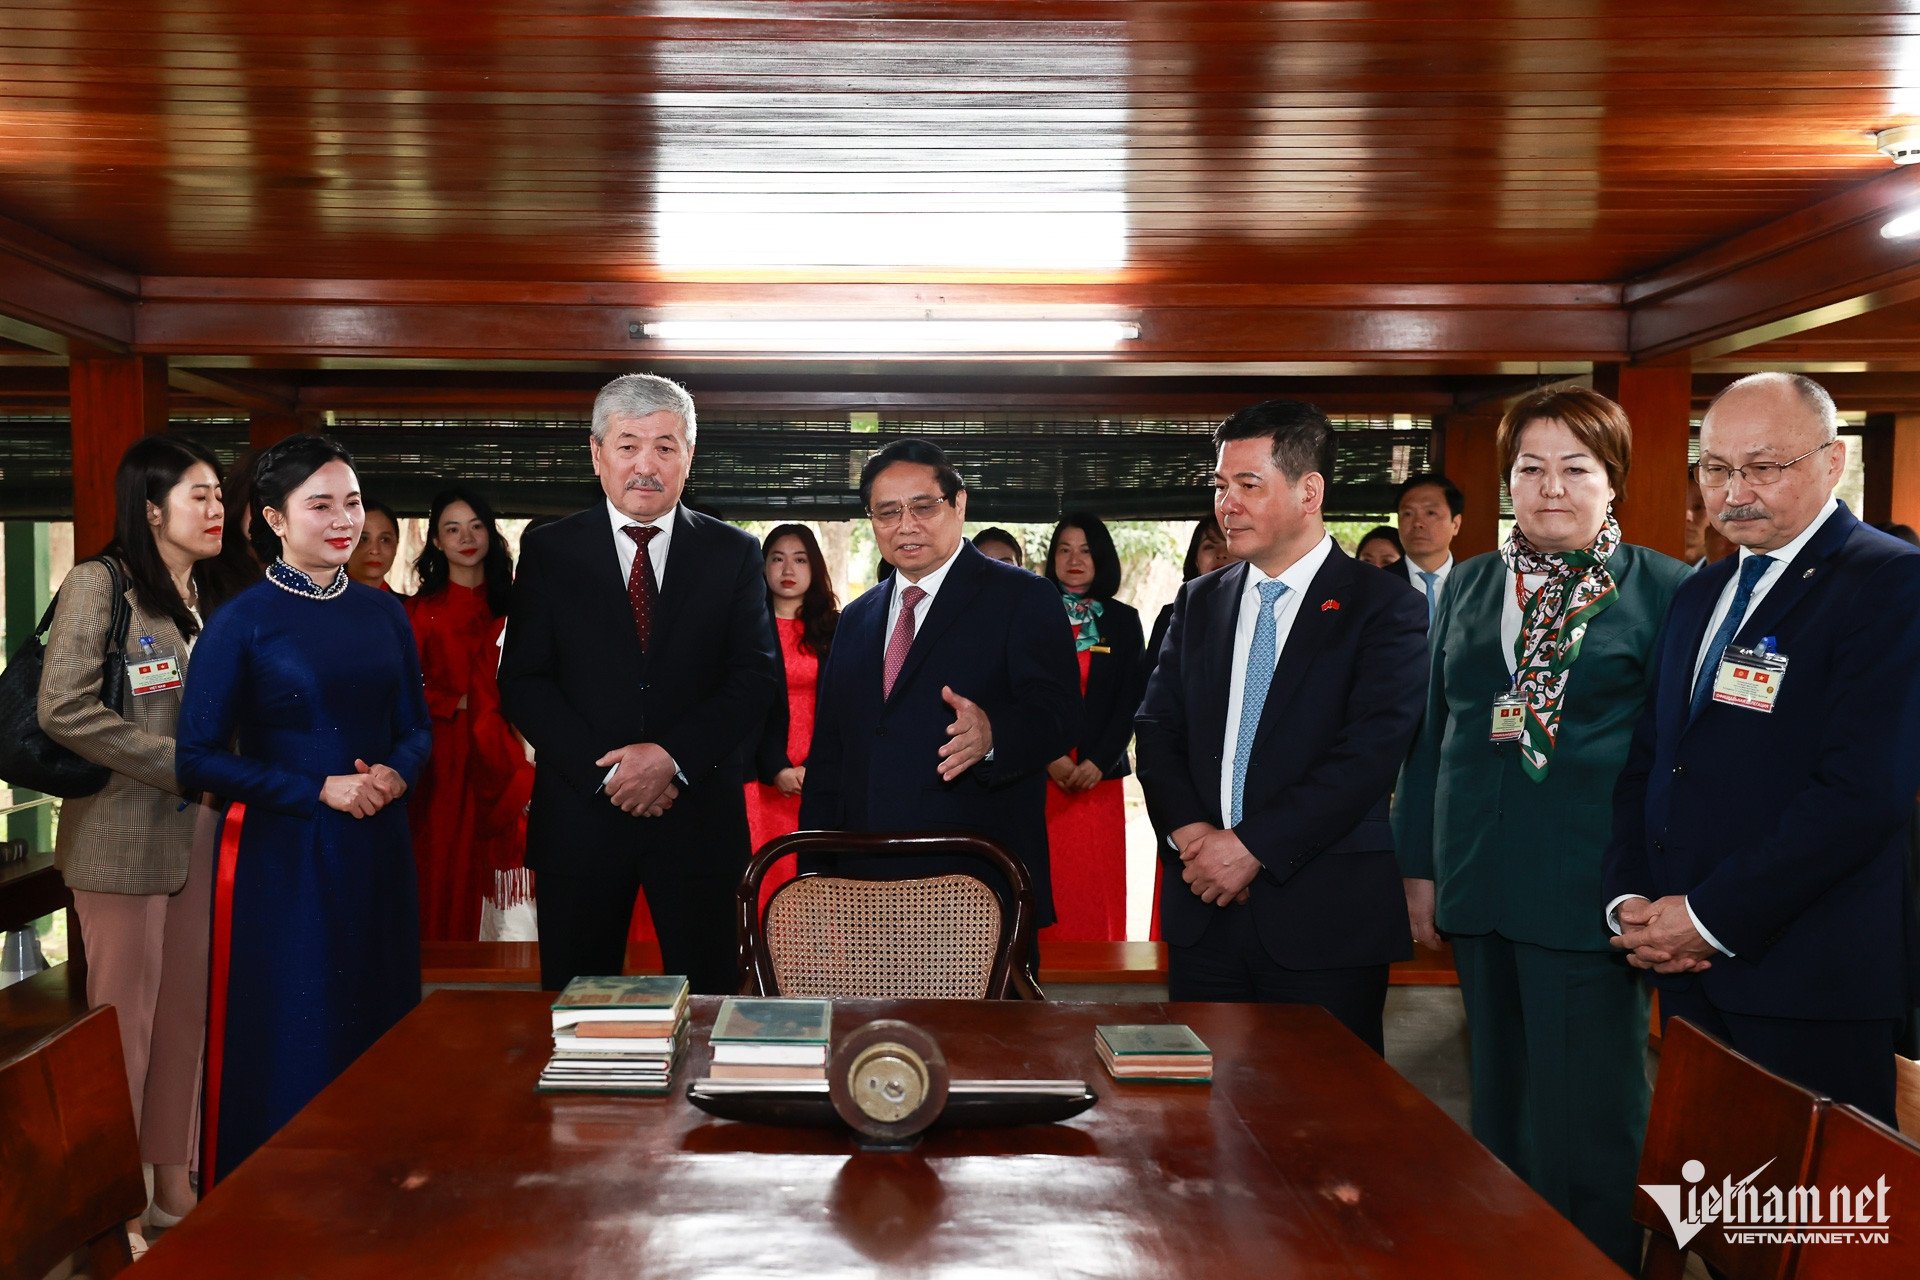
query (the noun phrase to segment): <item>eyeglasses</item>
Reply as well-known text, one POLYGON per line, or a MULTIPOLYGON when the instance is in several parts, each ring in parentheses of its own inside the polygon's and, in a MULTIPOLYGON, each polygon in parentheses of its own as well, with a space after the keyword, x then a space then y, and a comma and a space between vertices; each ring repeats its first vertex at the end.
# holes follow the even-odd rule
POLYGON ((916 521, 924 521, 933 517, 942 505, 950 504, 953 499, 946 497, 923 497, 915 498, 905 503, 889 503, 869 508, 868 513, 875 524, 882 526, 892 526, 898 524, 905 515, 911 514, 916 521))
POLYGON ((1726 487, 1734 476, 1740 476, 1746 484, 1752 487, 1764 487, 1777 483, 1785 470, 1826 448, 1830 447, 1836 442, 1828 441, 1786 462, 1753 462, 1741 467, 1730 467, 1721 463, 1701 462, 1696 465, 1695 474, 1702 489, 1720 489, 1726 487))

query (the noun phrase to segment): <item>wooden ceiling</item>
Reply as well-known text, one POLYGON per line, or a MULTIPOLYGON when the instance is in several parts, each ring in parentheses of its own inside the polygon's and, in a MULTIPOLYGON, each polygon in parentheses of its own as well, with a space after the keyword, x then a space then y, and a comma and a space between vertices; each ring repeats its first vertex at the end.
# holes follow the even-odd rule
POLYGON ((294 370, 452 370, 681 365, 763 377, 965 376, 1380 379, 1543 378, 1608 362, 1690 358, 1707 371, 1759 353, 1810 361, 1825 324, 1906 363, 1920 324, 1891 317, 1920 293, 1920 248, 1878 239, 1878 222, 1920 199, 1920 172, 1897 171, 1873 147, 1875 130, 1920 119, 1920 4, 1763 0, 1492 3, 1473 8, 1401 0, 1246 3, 481 0, 265 7, 252 0, 45 0, 0 6, 0 337, 57 355, 71 345, 163 355, 215 394, 223 378, 294 404, 304 389, 353 383, 294 370), (659 349, 631 327, 660 317, 806 315, 899 319, 1015 314, 1136 318, 1142 337, 1109 354, 893 364, 894 353, 759 359, 659 349))

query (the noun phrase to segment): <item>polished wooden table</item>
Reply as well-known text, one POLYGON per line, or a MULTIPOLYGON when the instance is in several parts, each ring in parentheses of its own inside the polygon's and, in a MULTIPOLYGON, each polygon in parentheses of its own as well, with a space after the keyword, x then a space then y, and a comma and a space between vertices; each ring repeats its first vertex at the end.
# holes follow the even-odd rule
MULTIPOLYGON (((1619 1277, 1607 1259, 1425 1098, 1319 1009, 1269 1006, 964 1002, 836 1002, 836 1032, 874 1016, 902 1016, 936 1033, 957 1077, 1086 1078, 1101 1096, 1096 1107, 1063 1125, 931 1134, 912 1155, 861 1154, 843 1131, 777 1129, 711 1120, 680 1097, 536 1095, 533 1084, 550 1048, 547 996, 530 992, 438 991, 159 1241, 137 1271, 143 1279, 289 1278, 811 1276, 878 1274, 1112 1277, 1487 1276, 1619 1277), (1215 1050, 1212 1087, 1112 1082, 1091 1046, 1096 1023, 1187 1021, 1215 1050)), ((696 999, 684 1080, 706 1074, 706 1037, 718 1000, 696 999)))

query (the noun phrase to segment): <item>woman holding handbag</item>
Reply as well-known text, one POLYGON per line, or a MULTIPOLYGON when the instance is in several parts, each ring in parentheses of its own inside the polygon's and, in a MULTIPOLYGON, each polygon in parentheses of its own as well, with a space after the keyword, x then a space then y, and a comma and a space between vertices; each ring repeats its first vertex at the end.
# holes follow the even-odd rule
POLYGON ((111 771, 103 790, 65 801, 54 858, 72 892, 88 960, 88 1003, 116 1006, 143 1161, 153 1167, 152 1225, 170 1226, 196 1202, 188 1177, 193 1158, 206 1017, 210 848, 194 848, 194 818, 175 776, 175 731, 190 651, 219 589, 224 510, 220 464, 205 447, 180 437, 150 436, 131 445, 117 466, 115 536, 99 558, 77 564, 61 586, 48 639, 37 709, 40 726, 52 741, 111 771), (124 679, 124 716, 102 705, 103 679, 124 679), (109 635, 118 597, 124 597, 125 633, 109 635), (125 668, 102 658, 118 641, 126 656, 125 668))

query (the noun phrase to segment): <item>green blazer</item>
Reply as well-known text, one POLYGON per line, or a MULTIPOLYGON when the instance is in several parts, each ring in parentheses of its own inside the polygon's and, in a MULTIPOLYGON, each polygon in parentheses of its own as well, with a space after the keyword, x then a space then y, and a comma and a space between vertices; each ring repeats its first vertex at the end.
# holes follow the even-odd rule
POLYGON ((1425 719, 1396 791, 1393 814, 1396 849, 1404 877, 1436 880, 1438 928, 1463 936, 1496 932, 1510 939, 1563 950, 1609 950, 1601 886, 1602 855, 1610 834, 1612 792, 1651 686, 1654 645, 1671 598, 1690 568, 1647 548, 1622 543, 1610 562, 1620 598, 1588 627, 1564 695, 1558 738, 1547 777, 1536 783, 1524 773, 1516 745, 1489 742, 1493 700, 1511 686, 1508 656, 1501 652, 1500 620, 1510 580, 1499 554, 1483 554, 1458 567, 1445 587, 1430 638, 1432 671, 1425 719))

